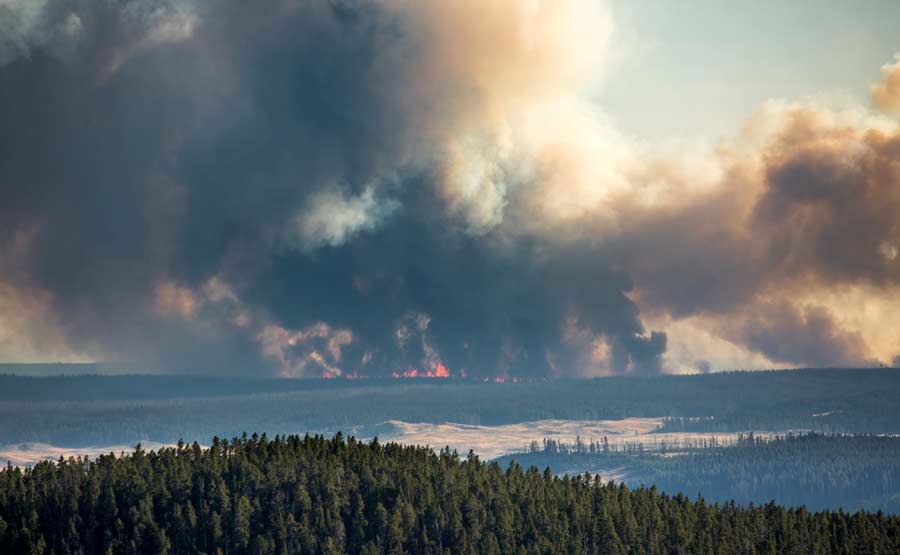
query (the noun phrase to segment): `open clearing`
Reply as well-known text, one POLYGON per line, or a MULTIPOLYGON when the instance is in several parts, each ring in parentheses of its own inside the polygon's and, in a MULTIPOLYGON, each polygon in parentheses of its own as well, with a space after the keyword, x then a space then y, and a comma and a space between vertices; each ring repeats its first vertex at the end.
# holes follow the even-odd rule
MULTIPOLYGON (((469 425, 451 423, 435 424, 391 421, 380 427, 378 436, 380 441, 392 441, 405 444, 427 445, 439 449, 447 446, 464 454, 471 450, 484 459, 492 459, 506 454, 525 450, 533 440, 540 445, 544 437, 571 445, 579 436, 585 444, 607 437, 610 447, 622 449, 627 445, 648 450, 659 450, 664 446, 670 447, 687 442, 716 441, 721 444, 735 441, 739 433, 652 433, 662 425, 664 418, 630 418, 621 420, 586 421, 582 420, 544 420, 497 426, 469 425)), ((768 437, 776 434, 764 432, 754 433, 761 437, 768 437)))

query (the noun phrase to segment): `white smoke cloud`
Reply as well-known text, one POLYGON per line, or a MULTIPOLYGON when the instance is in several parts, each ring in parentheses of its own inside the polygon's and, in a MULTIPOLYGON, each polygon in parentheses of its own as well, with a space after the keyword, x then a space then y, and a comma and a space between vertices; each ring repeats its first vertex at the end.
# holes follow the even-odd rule
POLYGON ((40 44, 44 39, 40 26, 42 13, 48 0, 0 0, 0 67, 9 63, 20 57, 27 57, 33 47, 40 44))
POLYGON ((187 40, 191 37, 199 21, 192 2, 183 1, 170 2, 158 0, 149 0, 145 1, 127 3, 122 11, 123 18, 127 24, 143 35, 142 41, 148 45, 187 40))
POLYGON ((292 228, 288 232, 288 240, 296 243, 306 250, 313 250, 317 247, 342 245, 358 234, 375 229, 386 221, 400 206, 398 202, 390 198, 378 199, 374 186, 368 186, 358 195, 351 194, 343 187, 333 186, 324 189, 313 195, 306 207, 294 220, 292 228))
MULTIPOLYGON (((99 24, 95 19, 81 13, 91 11, 75 3, 62 17, 56 13, 64 8, 47 0, 0 0, 0 68, 22 57, 27 58, 34 49, 42 48, 53 56, 63 60, 70 60, 81 44, 90 35, 97 35, 107 32, 93 27, 99 24)), ((193 0, 134 0, 127 2, 106 4, 103 9, 114 12, 125 34, 121 42, 113 44, 100 75, 104 80, 120 69, 130 58, 143 51, 158 46, 190 39, 200 21, 193 0)))
POLYGON ((341 367, 343 348, 355 341, 352 332, 346 329, 336 329, 323 322, 317 322, 303 329, 297 330, 290 330, 274 324, 265 325, 257 336, 262 348, 263 354, 278 361, 281 375, 285 377, 337 377, 343 374, 341 367))
POLYGON ((88 362, 103 352, 83 352, 73 348, 66 339, 65 326, 54 310, 54 299, 51 292, 28 284, 27 276, 22 274, 31 245, 41 231, 39 227, 17 229, 7 241, 0 241, 0 360, 8 362, 88 362))
POLYGON ((264 308, 250 305, 242 300, 222 275, 215 274, 197 289, 165 279, 157 284, 153 303, 155 311, 162 317, 175 318, 191 324, 200 334, 219 333, 222 326, 246 335, 257 344, 261 356, 274 362, 280 375, 284 377, 335 377, 343 374, 343 349, 354 342, 354 336, 351 330, 344 328, 336 328, 324 322, 315 322, 301 329, 292 329, 276 323, 264 308))
POLYGON ((881 70, 882 76, 882 80, 871 87, 871 92, 872 100, 876 107, 885 112, 897 115, 900 115, 900 53, 895 54, 896 63, 884 65, 881 70))

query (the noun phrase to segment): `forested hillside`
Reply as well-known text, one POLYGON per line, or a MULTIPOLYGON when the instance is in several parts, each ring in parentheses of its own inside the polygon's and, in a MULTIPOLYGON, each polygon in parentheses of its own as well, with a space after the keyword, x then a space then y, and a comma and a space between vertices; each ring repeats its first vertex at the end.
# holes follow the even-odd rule
POLYGON ((549 439, 525 453, 504 456, 497 461, 504 465, 513 460, 525 465, 549 466, 556 473, 602 472, 614 473, 631 485, 652 484, 666 493, 701 494, 710 501, 734 500, 742 504, 761 504, 773 500, 781 504, 797 506, 805 505, 812 509, 879 510, 896 514, 900 513, 900 438, 894 437, 807 434, 782 436, 769 440, 748 435, 731 445, 706 444, 674 445, 652 452, 613 443, 598 442, 565 446, 549 439))
POLYGON ((177 376, 86 376, 44 377, 0 376, 0 443, 41 442, 70 446, 134 443, 143 439, 171 443, 183 437, 208 443, 213 435, 228 437, 250 430, 278 434, 356 430, 357 435, 369 435, 369 428, 388 421, 498 425, 545 419, 620 419, 630 417, 671 417, 664 427, 671 431, 731 431, 807 429, 828 432, 900 433, 900 371, 889 369, 822 369, 772 372, 739 372, 707 375, 545 380, 514 383, 485 383, 462 379, 338 380, 264 380, 177 376))
POLYGON ((93 461, 74 460, 40 464, 31 469, 8 468, 0 473, 0 553, 136 553, 323 554, 350 553, 482 554, 763 553, 900 553, 900 518, 868 513, 812 512, 769 504, 745 508, 659 494, 655 488, 632 490, 585 476, 559 478, 533 468, 480 463, 475 456, 463 460, 446 451, 436 455, 431 449, 317 437, 276 437, 275 441, 254 437, 226 442, 216 440, 208 451, 196 445, 146 452, 140 449, 122 459, 107 455, 93 461))

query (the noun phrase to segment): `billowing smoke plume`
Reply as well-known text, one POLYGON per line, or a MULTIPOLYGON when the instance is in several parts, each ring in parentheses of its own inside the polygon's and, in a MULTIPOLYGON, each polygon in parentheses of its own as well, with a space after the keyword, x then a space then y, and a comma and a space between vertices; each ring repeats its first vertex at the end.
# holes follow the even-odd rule
MULTIPOLYGON (((900 353, 900 323, 884 317, 881 329, 871 329, 872 314, 892 313, 900 271, 897 253, 900 242, 900 141, 895 122, 802 106, 768 106, 735 143, 717 149, 648 147, 620 135, 588 97, 602 76, 612 21, 599 2, 584 0, 522 2, 518 0, 192 2, 185 0, 102 2, 0 2, 0 117, 8 131, 0 136, 0 356, 10 359, 105 359, 174 371, 273 373, 292 376, 361 375, 446 371, 473 376, 538 376, 719 368, 725 365, 875 364, 900 353)), ((887 69, 872 98, 884 111, 891 111, 892 73, 887 69)))
POLYGON ((894 64, 889 64, 882 67, 882 73, 883 77, 882 81, 873 86, 871 92, 873 102, 877 107, 887 113, 891 113, 900 115, 900 53, 895 55, 896 61, 894 64))
MULTIPOLYGON (((697 191, 685 200, 643 206, 628 197, 620 210, 630 215, 633 229, 622 235, 621 255, 635 278, 640 304, 667 318, 688 322, 768 358, 789 365, 871 365, 890 360, 900 347, 896 312, 900 267, 896 256, 900 231, 900 136, 895 123, 875 120, 860 121, 856 114, 839 114, 809 106, 768 105, 749 126, 746 134, 730 151, 720 154, 723 172, 708 189, 697 191)), ((672 186, 683 193, 689 185, 678 185, 676 176, 672 186)))

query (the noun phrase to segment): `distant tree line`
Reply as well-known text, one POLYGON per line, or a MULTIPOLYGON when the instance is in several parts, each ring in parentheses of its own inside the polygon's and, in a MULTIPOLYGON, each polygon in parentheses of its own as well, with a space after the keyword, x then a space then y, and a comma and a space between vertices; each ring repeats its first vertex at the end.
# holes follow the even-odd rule
POLYGON ((781 504, 797 506, 804 505, 812 509, 879 510, 900 515, 900 438, 868 435, 849 435, 808 433, 764 438, 751 434, 741 435, 732 443, 722 443, 714 439, 695 438, 676 443, 662 444, 658 450, 648 450, 637 444, 610 442, 604 440, 566 444, 550 439, 533 443, 525 453, 507 455, 498 460, 502 465, 514 460, 521 464, 548 466, 556 472, 597 472, 609 474, 613 472, 632 485, 653 484, 662 491, 672 494, 681 492, 694 496, 700 494, 710 501, 764 504, 772 499, 781 504))
POLYGON ((656 488, 631 489, 584 475, 558 478, 537 469, 480 462, 473 454, 463 461, 455 453, 342 438, 279 436, 272 440, 255 436, 227 441, 215 440, 208 450, 194 443, 147 453, 140 447, 125 457, 103 456, 95 460, 74 459, 43 463, 26 470, 9 467, 0 472, 0 553, 26 554, 122 553, 127 554, 402 554, 610 554, 643 553, 753 554, 900 553, 900 518, 877 513, 814 512, 771 504, 743 508, 731 503, 719 505, 659 493, 656 488))
POLYGON ((740 433, 723 437, 715 435, 688 435, 675 437, 659 434, 649 434, 638 439, 632 439, 615 437, 611 440, 605 435, 598 439, 590 438, 587 443, 580 435, 571 443, 551 438, 543 438, 541 442, 534 440, 526 447, 525 452, 529 454, 572 455, 626 454, 639 455, 649 452, 664 455, 670 453, 682 454, 723 447, 742 446, 748 442, 761 441, 770 437, 778 439, 784 436, 759 435, 751 432, 746 434, 740 433))

